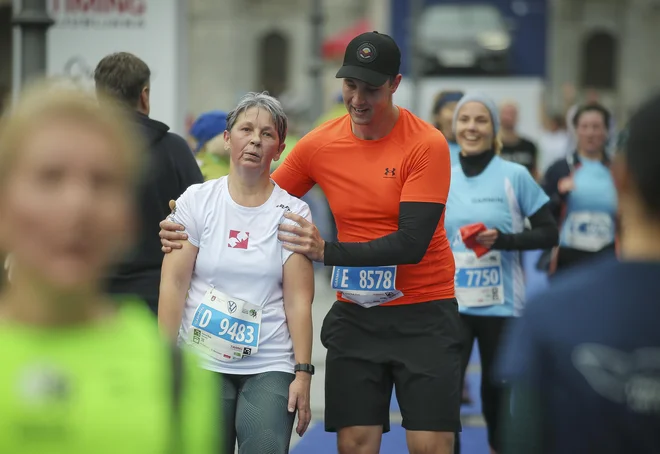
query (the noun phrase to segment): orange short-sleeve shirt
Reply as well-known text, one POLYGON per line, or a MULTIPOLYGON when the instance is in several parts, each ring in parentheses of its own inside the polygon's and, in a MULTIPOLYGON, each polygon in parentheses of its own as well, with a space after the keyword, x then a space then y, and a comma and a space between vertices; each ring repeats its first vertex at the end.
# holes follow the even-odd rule
MULTIPOLYGON (((377 140, 360 140, 353 134, 349 115, 325 123, 302 138, 272 176, 279 186, 291 194, 301 197, 317 183, 326 195, 337 226, 339 242, 367 242, 398 231, 399 202, 430 202, 446 204, 450 183, 451 169, 449 149, 444 137, 436 128, 400 107, 400 115, 392 131, 384 138, 377 140)), ((410 304, 454 297, 454 260, 445 231, 443 214, 425 255, 419 264, 398 265, 396 287, 405 295, 384 305, 410 304)))

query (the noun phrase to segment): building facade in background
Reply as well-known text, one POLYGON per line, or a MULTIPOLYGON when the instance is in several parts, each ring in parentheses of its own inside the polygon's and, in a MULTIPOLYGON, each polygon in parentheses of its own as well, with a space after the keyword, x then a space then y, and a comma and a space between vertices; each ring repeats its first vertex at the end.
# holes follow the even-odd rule
MULTIPOLYGON (((282 97, 293 110, 306 110, 311 99, 310 93, 313 88, 310 73, 313 58, 311 17, 313 5, 311 0, 195 0, 190 2, 189 17, 190 111, 195 114, 215 108, 226 109, 233 107, 243 93, 252 90, 268 90, 271 94, 282 97)), ((389 0, 324 0, 324 36, 334 35, 367 17, 375 29, 388 31, 389 0)), ((340 61, 325 62, 323 79, 327 106, 341 89, 334 76, 340 61)))
POLYGON ((563 83, 574 83, 579 90, 595 89, 607 105, 613 109, 621 124, 640 102, 658 89, 660 69, 660 55, 655 49, 660 39, 660 0, 553 0, 549 20, 548 69, 547 74, 548 86, 556 101, 562 101, 559 94, 563 83))
POLYGON ((98 62, 108 54, 120 51, 132 52, 146 62, 151 71, 151 115, 156 119, 165 123, 177 134, 186 133, 185 122, 188 99, 187 90, 190 67, 187 61, 188 51, 188 39, 187 2, 179 0, 121 0, 117 1, 81 0, 50 0, 50 14, 56 23, 48 30, 47 69, 49 75, 69 77, 86 86, 93 87, 93 72, 98 62))
MULTIPOLYGON (((232 108, 242 93, 251 90, 267 90, 281 97, 291 112, 308 111, 314 86, 309 72, 312 62, 312 0, 175 0, 184 6, 176 21, 169 20, 174 32, 165 26, 140 35, 134 30, 119 38, 95 31, 85 21, 67 27, 89 28, 85 38, 71 38, 61 25, 50 30, 49 63, 54 72, 75 74, 88 72, 103 54, 121 50, 135 51, 154 68, 156 89, 154 105, 169 103, 164 98, 178 98, 167 110, 165 121, 174 116, 176 130, 182 116, 195 115, 207 110, 232 108)), ((660 58, 653 49, 660 36, 660 0, 479 0, 497 8, 512 26, 511 75, 537 77, 548 87, 548 104, 558 110, 562 101, 561 86, 570 82, 580 91, 595 89, 621 120, 658 85, 660 58)), ((366 18, 374 29, 390 33, 404 50, 404 74, 408 73, 410 28, 410 0, 324 0, 324 36, 331 38, 366 18)), ((0 94, 12 84, 12 61, 11 0, 0 0, 0 94)), ((327 108, 337 97, 341 84, 333 77, 341 61, 335 59, 324 63, 324 97, 327 108)), ((145 4, 148 11, 155 12, 154 5, 174 0, 123 0, 106 4, 145 4)), ((426 4, 468 4, 467 0, 426 0, 426 4)), ((102 4, 91 0, 59 0, 60 4, 102 4)), ((158 17, 147 22, 158 23, 158 17)))

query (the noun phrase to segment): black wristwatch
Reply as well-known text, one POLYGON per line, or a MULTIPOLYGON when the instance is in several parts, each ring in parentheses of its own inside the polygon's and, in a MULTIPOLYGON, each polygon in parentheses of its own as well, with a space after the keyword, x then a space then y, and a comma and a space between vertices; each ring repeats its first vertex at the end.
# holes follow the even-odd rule
POLYGON ((295 373, 296 372, 303 372, 311 374, 309 375, 314 375, 315 371, 315 367, 311 364, 296 364, 294 368, 295 373))

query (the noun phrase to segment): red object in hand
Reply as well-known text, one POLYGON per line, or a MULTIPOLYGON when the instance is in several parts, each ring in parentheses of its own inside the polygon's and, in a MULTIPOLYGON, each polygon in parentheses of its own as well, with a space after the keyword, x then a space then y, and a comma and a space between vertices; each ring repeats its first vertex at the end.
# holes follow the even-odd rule
POLYGON ((460 228, 460 232, 463 242, 467 248, 473 250, 478 258, 488 253, 490 249, 478 243, 475 237, 480 233, 487 230, 487 227, 482 223, 475 223, 460 228))

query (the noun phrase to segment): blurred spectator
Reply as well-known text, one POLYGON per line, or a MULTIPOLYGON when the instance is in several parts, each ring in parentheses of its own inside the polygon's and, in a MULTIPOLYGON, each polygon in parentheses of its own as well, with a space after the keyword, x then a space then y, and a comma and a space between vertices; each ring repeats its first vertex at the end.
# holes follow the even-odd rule
POLYGON ((9 105, 10 99, 11 91, 8 87, 0 85, 0 112, 4 112, 4 109, 9 105))
MULTIPOLYGON (((336 227, 326 198, 320 187, 317 185, 301 198, 308 204, 310 208, 314 222, 323 238, 327 241, 333 241, 336 237, 336 227)), ((278 160, 272 162, 271 169, 273 173, 281 163, 285 160, 287 155, 291 152, 297 143, 300 137, 297 133, 296 126, 290 123, 289 131, 285 140, 286 147, 278 160)), ((327 269, 330 273, 333 268, 327 267, 320 263, 314 263, 315 270, 327 269)), ((347 112, 342 102, 339 106, 342 111, 341 116, 347 112)), ((334 108, 334 112, 338 114, 338 109, 334 108)), ((328 121, 332 119, 328 117, 328 121)))
POLYGON ((285 141, 285 148, 277 161, 273 160, 271 164, 271 172, 274 172, 277 167, 283 162, 288 154, 294 147, 300 138, 296 127, 289 122, 289 127, 285 141))
POLYGON ((226 128, 226 123, 227 113, 219 110, 203 113, 196 119, 191 128, 189 134, 189 143, 194 152, 205 181, 219 178, 223 176, 228 175, 230 166, 230 157, 224 139, 224 132, 226 128))
POLYGON ((336 96, 335 101, 329 110, 324 113, 321 117, 319 117, 315 123, 315 128, 326 122, 343 116, 348 113, 344 103, 343 97, 341 93, 336 96))
MULTIPOLYGON (((585 105, 598 105, 603 104, 600 94, 597 90, 590 88, 585 91, 584 98, 584 102, 579 103, 576 96, 573 96, 573 103, 568 109, 566 115, 566 123, 568 127, 569 135, 569 148, 570 152, 574 152, 577 145, 577 137, 575 128, 573 122, 573 120, 580 106, 585 105)), ((608 123, 608 136, 606 146, 606 154, 611 157, 615 149, 617 141, 617 133, 616 120, 613 114, 611 114, 608 123)))
POLYGON ((220 395, 214 377, 199 368, 194 357, 165 342, 148 308, 135 298, 109 298, 103 294, 103 280, 110 266, 130 247, 134 238, 135 192, 143 168, 145 151, 124 111, 112 103, 99 103, 93 93, 75 87, 40 83, 23 91, 10 112, 0 122, 0 204, 2 208, 0 249, 12 252, 14 279, 0 297, 0 342, 2 346, 0 374, 0 452, 25 454, 66 453, 122 454, 183 453, 181 446, 197 454, 218 453, 220 441, 220 395))
POLYGON ((436 97, 432 112, 434 126, 443 134, 449 145, 450 155, 452 165, 458 164, 458 157, 460 152, 460 148, 456 141, 452 126, 454 113, 456 107, 458 102, 463 96, 463 91, 453 90, 449 91, 441 91, 436 97))
POLYGON ((549 166, 553 164, 558 159, 563 159, 575 150, 574 130, 572 128, 572 118, 571 111, 577 101, 577 92, 573 84, 566 83, 562 86, 561 93, 561 105, 556 107, 555 103, 548 103, 547 93, 543 93, 540 100, 538 114, 542 124, 543 132, 539 141, 540 154, 539 157, 538 170, 541 178, 543 177, 549 166))
MULTIPOLYGON (((310 207, 313 216, 314 222, 322 236, 327 241, 336 241, 337 233, 336 225, 326 198, 322 190, 317 185, 302 198, 310 207)), ((314 125, 317 127, 326 122, 342 117, 347 114, 347 109, 345 105, 342 93, 341 92, 336 95, 333 105, 321 116, 317 119, 314 125)), ((319 270, 325 267, 315 262, 315 269, 319 270)), ((286 145, 289 152, 293 149, 293 146, 286 145)), ((279 163, 283 162, 285 158, 281 158, 279 163)), ((327 270, 330 273, 332 269, 328 267, 327 270)), ((283 157, 287 153, 286 148, 283 157)))
POLYGON ((169 201, 178 198, 190 185, 203 182, 203 177, 186 141, 182 137, 169 132, 169 126, 150 118, 150 83, 151 71, 144 61, 129 53, 122 52, 108 55, 99 62, 94 73, 97 92, 109 95, 127 107, 126 114, 138 128, 148 148, 148 165, 140 185, 138 234, 134 249, 117 268, 109 280, 109 291, 113 294, 135 294, 145 301, 156 315, 163 255, 159 239, 159 222, 170 214, 169 201))
MULTIPOLYGON (((0 260, 4 265, 4 269, 5 273, 0 273, 0 289, 4 288, 5 284, 9 281, 10 277, 11 261, 9 255, 4 255, 0 254, 0 260)), ((9 96, 11 92, 6 86, 0 86, 0 114, 4 114, 5 109, 9 104, 9 96)))
POLYGON ((539 142, 539 146, 540 150, 538 162, 538 170, 541 175, 544 175, 549 166, 559 160, 567 157, 569 150, 569 134, 566 128, 566 124, 562 115, 556 114, 548 117, 544 131, 541 135, 539 142))
POLYGON ((520 135, 517 131, 518 116, 519 112, 517 104, 510 101, 503 104, 500 108, 500 120, 501 126, 500 137, 503 145, 500 156, 504 159, 525 166, 534 178, 538 178, 537 171, 537 167, 538 153, 536 145, 530 140, 520 135))
MULTIPOLYGON (((459 163, 459 159, 460 147, 457 143, 453 128, 453 119, 455 110, 459 101, 464 95, 463 91, 453 90, 443 90, 436 97, 432 111, 434 125, 444 136, 449 146, 451 162, 452 166, 459 163)), ((472 399, 470 395, 470 388, 466 379, 463 386, 462 401, 463 404, 472 404, 472 399)))

